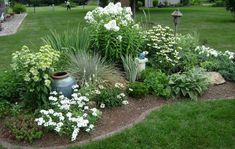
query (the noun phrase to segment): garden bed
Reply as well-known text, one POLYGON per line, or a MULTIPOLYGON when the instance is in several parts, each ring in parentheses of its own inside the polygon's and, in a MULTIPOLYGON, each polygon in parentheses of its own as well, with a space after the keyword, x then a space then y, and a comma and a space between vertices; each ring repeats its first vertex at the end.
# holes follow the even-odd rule
MULTIPOLYGON (((172 102, 173 101, 162 100, 164 99, 154 96, 146 96, 145 98, 138 100, 133 99, 129 99, 129 104, 125 106, 117 107, 110 109, 106 109, 102 110, 102 117, 96 124, 95 130, 90 133, 83 133, 79 134, 76 144, 85 143, 91 140, 104 137, 108 134, 111 134, 120 130, 127 127, 132 126, 132 124, 139 121, 143 119, 149 111, 158 107, 164 104, 172 102)), ((35 147, 49 147, 54 146, 52 147, 58 146, 62 147, 64 145, 66 146, 71 143, 69 139, 65 137, 60 137, 54 133, 47 133, 40 139, 35 141, 31 144, 18 141, 14 140, 13 138, 4 126, 2 120, 0 123, 0 133, 1 143, 5 146, 9 147, 9 143, 18 145, 22 146, 35 147)), ((235 97, 235 83, 227 82, 221 85, 211 86, 201 97, 202 100, 213 99, 232 97, 235 97)))

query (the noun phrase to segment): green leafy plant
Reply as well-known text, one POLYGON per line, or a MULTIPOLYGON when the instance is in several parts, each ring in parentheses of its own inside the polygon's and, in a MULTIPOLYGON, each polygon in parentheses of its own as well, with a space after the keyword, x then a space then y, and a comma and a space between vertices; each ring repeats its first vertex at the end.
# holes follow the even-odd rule
POLYGON ((133 82, 135 82, 137 78, 138 72, 138 66, 135 59, 132 56, 128 55, 124 56, 126 57, 121 56, 122 61, 123 65, 128 81, 133 82))
POLYGON ((235 61, 233 61, 227 57, 221 56, 223 57, 220 57, 215 60, 217 62, 215 63, 218 68, 217 69, 218 72, 221 73, 221 74, 226 80, 235 81, 235 61))
POLYGON ((90 54, 84 51, 81 51, 74 54, 71 54, 68 56, 70 61, 69 62, 69 69, 73 74, 75 76, 80 80, 82 81, 81 84, 83 84, 87 81, 92 81, 98 83, 113 84, 118 81, 122 81, 123 80, 120 72, 115 69, 115 67, 110 64, 106 63, 104 58, 101 58, 99 55, 95 54, 90 54))
POLYGON ((23 4, 17 3, 13 6, 12 11, 18 14, 21 13, 26 12, 26 8, 23 4))
POLYGON ((51 48, 51 46, 45 45, 47 46, 42 46, 39 51, 39 52, 34 53, 30 51, 28 47, 24 46, 23 46, 22 50, 13 53, 12 61, 12 65, 11 65, 17 77, 22 80, 22 84, 24 92, 22 98, 24 99, 25 105, 26 106, 33 108, 34 110, 42 106, 47 106, 48 100, 48 96, 50 91, 51 83, 50 73, 53 71, 53 66, 59 59, 59 52, 56 51, 51 48))
POLYGON ((189 34, 183 35, 179 35, 177 38, 177 44, 180 48, 181 46, 181 50, 179 50, 179 55, 180 59, 178 64, 177 65, 177 70, 176 72, 182 71, 186 71, 192 68, 197 65, 199 64, 198 60, 197 56, 198 56, 194 51, 194 50, 199 44, 199 38, 197 34, 195 32, 193 35, 189 34))
POLYGON ((143 76, 145 76, 144 81, 145 84, 147 85, 149 92, 155 95, 164 97, 166 98, 170 96, 171 91, 169 86, 168 83, 169 82, 168 77, 165 73, 160 72, 162 71, 153 70, 155 69, 151 69, 143 76))
POLYGON ((181 73, 177 73, 170 76, 169 82, 170 88, 171 86, 172 95, 175 97, 179 97, 183 96, 184 97, 188 97, 193 100, 197 100, 197 98, 202 92, 206 90, 209 84, 207 79, 208 79, 206 75, 205 76, 204 71, 199 68, 194 68, 186 72, 181 73))
POLYGON ((133 83, 129 83, 128 85, 127 92, 129 96, 134 97, 140 98, 146 96, 148 93, 148 87, 142 82, 135 82, 133 83))
POLYGON ((124 92, 124 88, 123 84, 119 83, 117 83, 116 82, 115 87, 100 89, 100 93, 98 93, 96 97, 94 99, 99 107, 101 108, 105 108, 105 107, 109 108, 112 107, 121 106, 123 104, 128 104, 127 98, 124 92))
POLYGON ((8 101, 1 99, 0 100, 0 118, 4 117, 4 116, 8 115, 10 110, 9 110, 11 107, 10 103, 8 101))
POLYGON ((35 116, 31 115, 21 114, 23 115, 19 115, 16 117, 11 117, 11 118, 6 120, 5 125, 7 127, 17 140, 26 141, 30 143, 32 143, 33 140, 41 138, 43 135, 43 133, 37 125, 35 124, 34 117, 35 116))
POLYGON ((135 22, 132 17, 132 12, 130 7, 126 7, 122 8, 120 2, 115 4, 111 3, 107 6, 103 8, 98 7, 94 10, 90 11, 86 14, 85 19, 91 31, 91 38, 92 42, 91 49, 98 53, 103 57, 104 57, 108 60, 118 63, 121 61, 120 55, 136 55, 141 50, 143 43, 143 33, 141 28, 135 22))
POLYGON ((6 99, 7 100, 11 102, 15 102, 18 101, 24 91, 23 92, 22 85, 22 80, 20 80, 14 72, 15 71, 9 70, 7 71, 3 71, 5 72, 0 73, 0 98, 6 99))

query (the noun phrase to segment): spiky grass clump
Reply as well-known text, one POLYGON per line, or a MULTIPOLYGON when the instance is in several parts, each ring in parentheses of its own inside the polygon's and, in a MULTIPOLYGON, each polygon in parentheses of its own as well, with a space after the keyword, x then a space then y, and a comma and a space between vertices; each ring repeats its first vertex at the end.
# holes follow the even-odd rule
POLYGON ((123 78, 121 74, 118 70, 116 70, 114 66, 105 62, 105 59, 101 58, 99 55, 95 54, 90 54, 84 51, 80 51, 75 54, 69 54, 68 56, 70 60, 69 69, 78 79, 83 81, 80 83, 84 83, 86 81, 94 81, 98 83, 105 83, 106 85, 115 84, 115 82, 123 82, 123 78))

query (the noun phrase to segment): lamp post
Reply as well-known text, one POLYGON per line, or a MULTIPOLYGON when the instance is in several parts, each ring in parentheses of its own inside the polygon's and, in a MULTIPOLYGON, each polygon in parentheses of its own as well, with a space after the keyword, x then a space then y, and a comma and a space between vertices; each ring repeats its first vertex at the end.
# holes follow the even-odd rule
POLYGON ((180 19, 183 15, 179 10, 179 9, 175 11, 170 15, 173 17, 174 27, 175 27, 174 30, 174 35, 176 38, 177 27, 178 23, 179 25, 180 19))

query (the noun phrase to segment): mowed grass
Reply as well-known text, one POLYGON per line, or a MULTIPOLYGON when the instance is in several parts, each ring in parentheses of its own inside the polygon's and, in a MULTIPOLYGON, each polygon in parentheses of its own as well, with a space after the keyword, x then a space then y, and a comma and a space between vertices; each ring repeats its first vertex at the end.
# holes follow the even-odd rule
POLYGON ((70 147, 70 149, 121 149, 149 149, 156 148, 173 149, 177 149, 214 148, 231 148, 229 149, 235 148, 235 100, 222 100, 218 101, 196 102, 181 102, 173 104, 165 105, 159 110, 153 112, 142 122, 129 129, 123 131, 106 139, 81 146, 70 147))
MULTIPOLYGON (((0 70, 3 70, 9 68, 11 61, 11 53, 17 50, 21 49, 22 45, 28 45, 31 49, 36 50, 43 44, 41 38, 47 35, 50 30, 65 31, 67 28, 76 27, 79 25, 85 25, 84 17, 87 11, 88 11, 96 7, 94 6, 85 6, 85 10, 81 7, 77 7, 72 9, 72 11, 66 11, 66 9, 62 7, 56 7, 54 12, 48 7, 44 7, 36 8, 36 13, 33 13, 33 8, 28 8, 28 15, 21 26, 16 34, 8 36, 0 37, 0 70)), ((196 32, 199 34, 201 43, 205 43, 210 46, 219 50, 230 50, 235 51, 235 22, 232 17, 230 13, 223 8, 201 7, 186 7, 180 9, 184 15, 181 20, 179 27, 179 33, 191 33, 196 32)), ((150 24, 161 24, 173 27, 172 18, 170 15, 176 8, 155 8, 151 9, 145 9, 148 18, 150 15, 150 24)), ((145 17, 141 9, 137 14, 137 21, 144 21, 145 17)))

